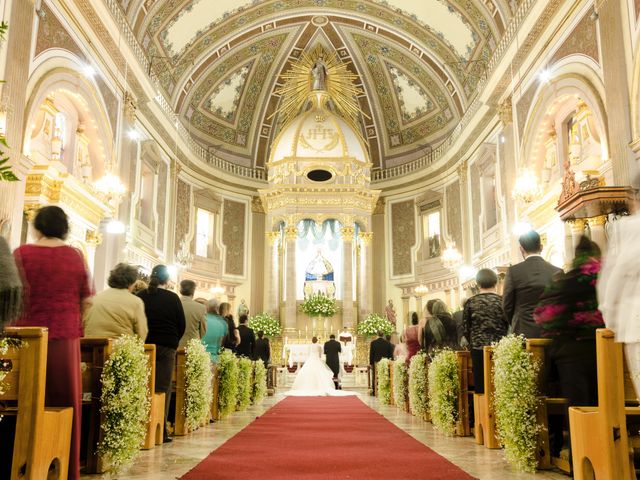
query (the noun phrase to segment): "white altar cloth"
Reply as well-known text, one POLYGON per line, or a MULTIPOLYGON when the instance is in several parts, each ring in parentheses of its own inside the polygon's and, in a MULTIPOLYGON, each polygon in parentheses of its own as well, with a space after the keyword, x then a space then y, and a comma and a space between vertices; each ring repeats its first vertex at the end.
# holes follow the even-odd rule
MULTIPOLYGON (((307 360, 310 344, 285 344, 283 348, 283 357, 286 358, 288 352, 288 363, 289 367, 293 367, 294 364, 302 364, 307 360)), ((345 364, 352 365, 355 351, 354 344, 342 345, 342 346, 342 351, 340 354, 340 360, 341 364, 345 364)))

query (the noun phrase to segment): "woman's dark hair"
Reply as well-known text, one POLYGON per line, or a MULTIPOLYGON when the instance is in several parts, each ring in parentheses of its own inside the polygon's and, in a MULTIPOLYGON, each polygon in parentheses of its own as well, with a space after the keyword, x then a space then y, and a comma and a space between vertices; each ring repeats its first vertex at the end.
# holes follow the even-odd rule
POLYGON ((248 315, 244 314, 243 314, 239 316, 239 320, 238 320, 240 324, 243 324, 247 322, 248 320, 248 315))
POLYGON ((108 280, 109 287, 119 289, 126 289, 135 283, 138 278, 138 271, 136 267, 126 263, 118 263, 110 273, 108 280))
POLYGON ((165 285, 168 281, 170 277, 169 271, 166 265, 156 265, 153 269, 151 273, 148 287, 148 291, 153 293, 153 292, 157 291, 159 285, 165 285))
POLYGON ((64 210, 57 206, 44 206, 38 210, 35 216, 33 224, 34 228, 44 235, 45 237, 56 238, 63 240, 67 237, 69 230, 68 218, 64 210))
POLYGON ((431 314, 433 313, 432 310, 433 305, 436 301, 436 299, 432 299, 428 301, 427 300, 426 308, 428 313, 431 314))
POLYGON ((419 320, 417 312, 412 312, 412 314, 411 321, 412 325, 418 325, 419 321, 419 320))
POLYGON ((498 277, 496 273, 491 269, 483 268, 478 271, 476 275, 476 282, 479 287, 483 289, 489 289, 495 287, 498 281, 498 277))
POLYGON ((587 237, 582 235, 579 240, 577 245, 575 249, 575 255, 576 259, 581 258, 586 258, 590 257, 599 258, 601 257, 601 250, 599 246, 594 242, 587 237))

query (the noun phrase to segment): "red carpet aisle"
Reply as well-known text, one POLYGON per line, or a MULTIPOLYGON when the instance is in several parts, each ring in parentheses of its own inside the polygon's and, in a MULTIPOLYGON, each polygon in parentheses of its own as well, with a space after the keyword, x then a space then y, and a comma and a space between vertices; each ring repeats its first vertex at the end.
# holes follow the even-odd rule
POLYGON ((356 479, 369 480, 430 479, 465 480, 473 478, 451 463, 401 430, 355 397, 291 397, 283 400, 215 451, 181 479, 186 480, 257 478, 261 480, 310 479, 356 479))

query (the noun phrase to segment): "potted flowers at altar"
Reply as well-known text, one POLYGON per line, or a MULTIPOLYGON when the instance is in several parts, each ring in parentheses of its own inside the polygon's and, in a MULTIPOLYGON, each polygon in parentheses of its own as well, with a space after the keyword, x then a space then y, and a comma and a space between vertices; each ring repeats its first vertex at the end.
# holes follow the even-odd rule
POLYGON ((254 316, 249 319, 249 327, 255 331, 253 332, 263 332, 266 337, 276 337, 282 334, 282 327, 277 319, 268 313, 261 313, 254 316))
POLYGON ((300 306, 300 310, 310 317, 332 317, 337 313, 338 307, 335 299, 328 297, 320 292, 318 292, 306 298, 304 302, 300 306))
POLYGON ((365 319, 359 322, 356 329, 357 334, 369 337, 374 336, 381 332, 385 335, 390 335, 394 330, 394 326, 387 318, 375 313, 371 313, 365 317, 365 319))

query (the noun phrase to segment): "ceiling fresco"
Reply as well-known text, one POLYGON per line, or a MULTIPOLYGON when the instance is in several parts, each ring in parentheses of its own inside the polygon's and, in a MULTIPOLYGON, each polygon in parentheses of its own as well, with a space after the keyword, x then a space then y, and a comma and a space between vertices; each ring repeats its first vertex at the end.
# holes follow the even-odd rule
POLYGON ((256 0, 245 3, 228 0, 120 0, 136 35, 151 60, 151 75, 157 78, 176 111, 196 140, 223 158, 248 166, 263 166, 268 156, 270 143, 281 127, 276 113, 280 100, 277 91, 291 63, 318 44, 333 50, 359 78, 363 93, 358 99, 362 113, 360 127, 375 168, 382 168, 413 160, 423 154, 426 146, 435 146, 453 130, 475 94, 479 78, 477 73, 489 59, 511 16, 515 2, 506 0, 256 0))

